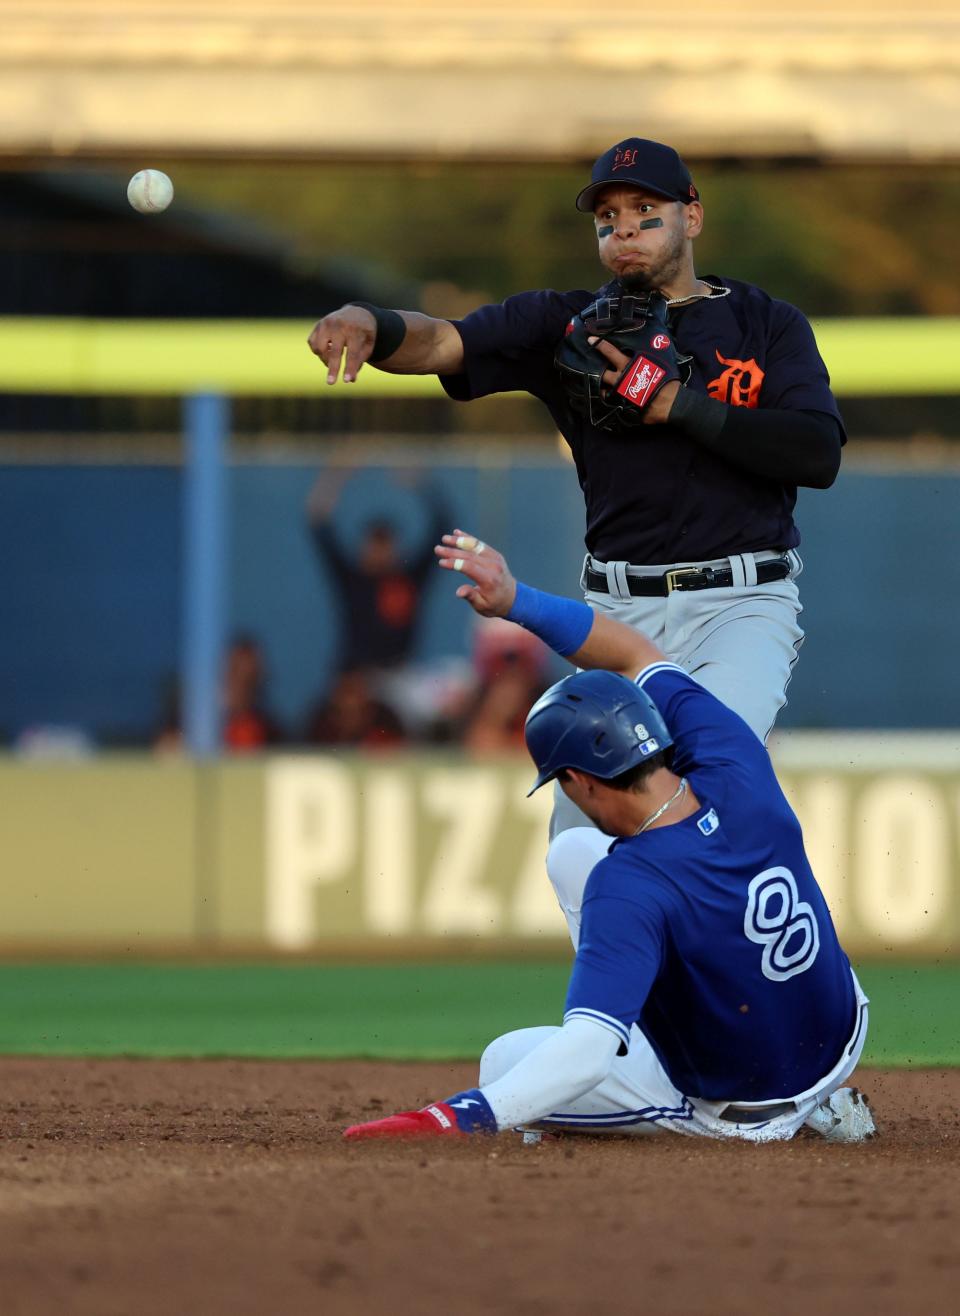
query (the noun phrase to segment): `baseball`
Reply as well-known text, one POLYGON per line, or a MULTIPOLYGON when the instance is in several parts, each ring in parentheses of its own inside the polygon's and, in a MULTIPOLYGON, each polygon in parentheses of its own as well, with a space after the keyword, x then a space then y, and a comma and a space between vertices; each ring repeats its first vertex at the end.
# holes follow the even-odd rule
POLYGON ((127 197, 132 207, 140 213, 148 214, 160 212, 166 209, 173 200, 174 192, 172 181, 166 173, 155 169, 139 170, 130 180, 127 189, 127 197))

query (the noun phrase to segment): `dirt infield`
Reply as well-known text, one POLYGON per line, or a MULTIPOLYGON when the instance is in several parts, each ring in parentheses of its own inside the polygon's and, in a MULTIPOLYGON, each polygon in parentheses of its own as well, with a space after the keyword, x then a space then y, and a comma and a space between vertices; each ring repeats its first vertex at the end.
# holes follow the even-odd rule
POLYGON ((339 1133, 345 1122, 415 1105, 475 1082, 474 1066, 430 1064, 5 1060, 0 1060, 0 1302, 3 1316, 220 1316, 294 1316, 555 1315, 621 1311, 662 1316, 955 1312, 960 1290, 960 1071, 863 1072, 858 1080, 871 1096, 883 1136, 868 1145, 845 1149, 810 1139, 762 1148, 672 1137, 638 1140, 571 1139, 524 1148, 513 1134, 492 1142, 343 1145, 339 1133))

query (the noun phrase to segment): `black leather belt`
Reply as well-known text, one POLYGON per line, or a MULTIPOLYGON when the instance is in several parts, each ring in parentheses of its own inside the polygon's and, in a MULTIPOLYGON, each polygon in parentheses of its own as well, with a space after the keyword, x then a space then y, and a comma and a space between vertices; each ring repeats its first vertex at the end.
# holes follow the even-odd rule
MULTIPOLYGON (((731 587, 734 583, 732 568, 684 567, 669 570, 658 576, 638 576, 627 570, 626 585, 631 597, 664 597, 675 591, 693 591, 721 587, 731 587)), ((764 584, 784 579, 789 575, 792 565, 788 557, 784 556, 756 563, 757 584, 764 584)), ((587 591, 610 593, 606 573, 587 566, 584 577, 587 591)))

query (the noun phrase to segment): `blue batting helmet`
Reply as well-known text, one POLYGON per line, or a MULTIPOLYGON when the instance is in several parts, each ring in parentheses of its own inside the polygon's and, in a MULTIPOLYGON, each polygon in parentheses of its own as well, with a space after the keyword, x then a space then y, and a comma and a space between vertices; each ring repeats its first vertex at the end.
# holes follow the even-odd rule
POLYGON ((670 746, 673 740, 655 704, 643 690, 627 678, 610 671, 582 671, 563 679, 546 691, 528 713, 525 726, 525 741, 539 773, 529 795, 565 769, 571 767, 608 781, 670 746))

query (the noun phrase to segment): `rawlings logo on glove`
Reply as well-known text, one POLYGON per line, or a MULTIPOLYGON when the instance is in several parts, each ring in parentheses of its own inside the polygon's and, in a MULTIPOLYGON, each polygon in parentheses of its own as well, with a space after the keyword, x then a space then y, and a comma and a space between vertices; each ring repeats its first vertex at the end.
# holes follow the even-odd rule
POLYGON ((642 409, 647 404, 665 380, 666 371, 641 354, 628 366, 617 387, 617 392, 642 409))
POLYGON ((649 341, 624 370, 616 387, 616 392, 639 409, 646 407, 659 390, 667 383, 680 377, 677 355, 670 337, 666 332, 656 332, 649 335, 649 341))
POLYGON ((378 1120, 352 1126, 346 1129, 343 1136, 348 1140, 358 1140, 370 1138, 407 1138, 449 1136, 459 1137, 477 1133, 493 1134, 497 1132, 496 1118, 479 1088, 458 1093, 444 1101, 432 1103, 419 1110, 403 1112, 378 1120))

